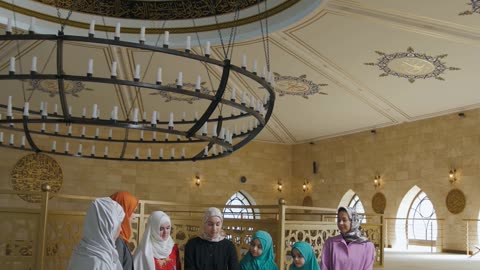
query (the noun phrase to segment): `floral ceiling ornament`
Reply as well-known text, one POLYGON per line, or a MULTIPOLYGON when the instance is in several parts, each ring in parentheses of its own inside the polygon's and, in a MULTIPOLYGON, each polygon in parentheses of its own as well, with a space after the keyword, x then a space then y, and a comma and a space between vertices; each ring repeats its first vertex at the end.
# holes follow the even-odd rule
POLYGON ((469 1, 471 2, 466 4, 471 6, 471 10, 467 10, 458 14, 459 15, 461 16, 466 15, 471 15, 475 13, 476 13, 480 14, 480 0, 471 0, 469 1))
MULTIPOLYGON (((152 95, 159 95, 164 98, 165 98, 165 102, 176 101, 184 101, 190 104, 194 104, 192 103, 200 99, 198 97, 190 96, 186 97, 188 96, 173 93, 164 91, 159 91, 157 92, 149 94, 152 95)), ((183 85, 183 89, 194 91, 195 91, 196 85, 192 83, 184 83, 183 85)), ((210 91, 209 89, 203 86, 207 83, 205 82, 201 82, 200 91, 200 93, 209 95, 210 91)), ((171 83, 164 86, 175 88, 177 87, 176 83, 171 83)))
MULTIPOLYGON (((54 97, 59 94, 59 92, 56 80, 33 79, 31 80, 23 80, 29 83, 31 88, 27 89, 29 91, 40 91, 46 93, 51 97, 54 97)), ((87 88, 83 82, 77 81, 66 81, 64 86, 65 88, 65 93, 71 95, 75 97, 79 97, 78 93, 84 90, 93 91, 91 88, 87 88)))
POLYGON ((376 63, 364 63, 365 65, 378 66, 384 73, 380 74, 379 77, 384 77, 390 75, 408 79, 409 82, 413 83, 417 79, 423 79, 434 78, 438 80, 445 80, 441 75, 447 70, 460 70, 460 68, 452 67, 448 67, 441 60, 449 55, 445 54, 434 56, 430 56, 423 53, 416 53, 412 47, 408 47, 407 52, 398 52, 389 54, 379 51, 374 51, 381 56, 376 63))
POLYGON ((301 96, 306 99, 310 96, 316 94, 329 95, 326 93, 320 91, 322 86, 328 86, 328 84, 317 84, 311 81, 306 79, 306 75, 302 75, 298 77, 292 76, 285 76, 278 73, 274 72, 275 87, 275 91, 279 93, 279 96, 290 95, 297 96, 301 96))

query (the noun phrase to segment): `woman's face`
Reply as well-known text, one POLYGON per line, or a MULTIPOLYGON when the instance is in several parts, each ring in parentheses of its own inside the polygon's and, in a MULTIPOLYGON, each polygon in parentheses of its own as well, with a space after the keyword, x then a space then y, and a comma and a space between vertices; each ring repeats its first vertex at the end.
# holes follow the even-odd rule
POLYGON ((259 240, 260 239, 254 239, 251 243, 249 248, 250 252, 253 257, 257 257, 261 255, 262 255, 263 251, 261 243, 259 240))
POLYGON ((305 263, 305 259, 301 253, 295 248, 293 249, 292 250, 292 256, 293 262, 296 267, 296 268, 300 268, 304 266, 305 263))
POLYGON ((160 226, 160 235, 161 239, 165 241, 169 238, 171 231, 171 224, 167 222, 161 225, 160 226))
POLYGON ((351 222, 349 217, 346 211, 341 210, 338 214, 337 221, 337 225, 340 232, 344 234, 350 232, 351 228, 351 222))
POLYGON ((134 210, 129 219, 129 223, 132 224, 133 221, 136 217, 137 219, 137 214, 135 212, 137 211, 138 205, 134 210))
POLYGON ((219 217, 215 216, 213 216, 208 218, 206 223, 205 226, 205 232, 209 237, 213 238, 219 235, 220 231, 221 231, 222 221, 219 217))

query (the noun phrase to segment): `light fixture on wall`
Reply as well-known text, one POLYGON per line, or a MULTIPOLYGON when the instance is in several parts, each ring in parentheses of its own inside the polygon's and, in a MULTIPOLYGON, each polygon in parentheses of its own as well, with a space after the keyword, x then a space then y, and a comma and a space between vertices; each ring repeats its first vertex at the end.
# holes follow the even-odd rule
POLYGON ((199 174, 195 175, 195 184, 198 188, 199 187, 201 183, 201 179, 199 175, 197 175, 199 174))
POLYGON ((277 183, 277 190, 280 192, 282 192, 283 186, 281 181, 279 180, 277 183))
POLYGON ((451 169, 449 172, 449 180, 451 184, 455 183, 457 181, 456 170, 457 169, 451 169))
POLYGON ((302 188, 304 192, 308 191, 308 187, 309 183, 307 179, 305 179, 303 184, 302 187, 302 188))
POLYGON ((382 180, 380 175, 378 174, 376 174, 374 178, 374 187, 377 188, 381 186, 382 184, 382 180))
MULTIPOLYGON (((35 34, 35 21, 33 17, 28 33, 24 34, 19 29, 13 31, 12 26, 18 24, 9 18, 5 35, 0 35, 0 42, 11 44, 40 43, 49 41, 56 44, 50 55, 55 57, 46 60, 45 66, 51 61, 56 61, 55 70, 44 72, 37 69, 37 57, 33 55, 30 73, 21 63, 26 61, 11 54, 9 73, 0 75, 0 81, 15 81, 21 83, 31 83, 33 89, 30 94, 24 87, 17 90, 18 95, 0 98, 0 111, 5 117, 0 119, 0 130, 8 130, 0 133, 0 146, 34 152, 45 152, 58 155, 97 159, 127 161, 192 161, 218 158, 227 156, 239 149, 255 138, 266 125, 272 113, 275 99, 274 78, 270 69, 268 50, 265 49, 265 66, 261 75, 257 75, 257 60, 248 68, 245 54, 239 66, 231 64, 230 59, 237 31, 231 31, 230 42, 224 43, 221 36, 224 60, 214 59, 210 51, 210 42, 199 44, 198 55, 190 46, 190 36, 187 37, 185 49, 169 48, 169 32, 163 34, 163 43, 152 45, 145 42, 145 27, 139 28, 139 42, 123 41, 120 37, 120 23, 116 26, 114 39, 103 38, 95 34, 95 20, 91 24, 88 36, 69 35, 63 32, 67 17, 57 34, 35 34), (74 73, 64 67, 75 56, 64 46, 73 43, 86 47, 99 46, 114 46, 119 50, 135 50, 151 53, 151 58, 166 55, 180 62, 199 64, 211 78, 211 70, 222 70, 217 85, 212 84, 211 89, 207 89, 199 75, 195 83, 184 82, 184 75, 193 76, 176 70, 179 77, 162 80, 162 69, 158 67, 154 72, 148 69, 142 70, 140 64, 135 65, 135 74, 117 74, 120 64, 113 60, 106 77, 105 71, 94 74, 93 58, 79 64, 88 67, 86 74, 74 73), (160 95, 159 102, 186 101, 179 111, 158 111, 162 106, 146 108, 135 104, 117 106, 114 100, 102 100, 105 107, 95 104, 95 92, 82 91, 82 101, 92 101, 92 104, 72 104, 68 95, 79 96, 72 87, 78 83, 85 90, 85 84, 102 85, 114 88, 135 88, 139 98, 151 99, 153 95, 160 95), (50 93, 56 100, 47 105, 42 98, 32 93, 44 92, 38 89, 43 85, 55 85, 55 92, 50 93), (250 95, 245 91, 235 91, 231 79, 236 76, 253 84, 247 88, 256 90, 250 95), (188 106, 198 101, 206 104, 199 113, 198 105, 188 106), (146 72, 157 79, 144 80, 146 72), (65 144, 59 152, 57 141, 65 144)), ((269 41, 267 21, 261 25, 264 43, 269 41)))

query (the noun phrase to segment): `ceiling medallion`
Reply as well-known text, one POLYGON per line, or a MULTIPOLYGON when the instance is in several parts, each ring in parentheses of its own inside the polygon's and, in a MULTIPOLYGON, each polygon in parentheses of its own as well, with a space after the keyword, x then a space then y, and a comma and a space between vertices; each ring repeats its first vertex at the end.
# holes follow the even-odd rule
MULTIPOLYGON (((26 89, 29 91, 33 91, 37 90, 48 94, 50 97, 54 97, 59 94, 58 85, 56 80, 34 79, 30 79, 32 80, 27 80, 32 88, 26 89)), ((79 97, 78 93, 84 90, 93 91, 93 89, 87 88, 83 82, 77 81, 65 81, 64 85, 65 89, 65 94, 69 94, 75 97, 79 97)))
MULTIPOLYGON (((159 95, 164 98, 165 98, 165 102, 176 101, 184 101, 190 104, 193 104, 193 102, 198 100, 201 98, 194 96, 187 96, 170 92, 163 91, 159 91, 157 92, 149 94, 152 95, 159 95)), ((199 93, 205 94, 208 95, 210 94, 210 90, 202 85, 206 84, 207 83, 202 81, 199 93)), ((184 89, 187 90, 195 91, 196 85, 191 83, 184 83, 183 86, 184 89)), ((167 87, 177 88, 176 83, 166 84, 167 87)))
POLYGON ((471 6, 471 10, 467 10, 458 14, 458 15, 462 16, 463 15, 471 15, 475 13, 476 13, 480 14, 480 0, 471 0, 469 1, 471 2, 466 4, 471 6))
POLYGON ((152 0, 148 1, 130 0, 122 0, 124 1, 112 0, 95 1, 87 0, 65 0, 61 1, 49 0, 34 0, 37 2, 73 11, 92 14, 102 16, 131 19, 154 20, 170 20, 193 19, 201 18, 230 13, 238 9, 242 10, 258 4, 259 0, 225 1, 218 1, 214 4, 209 1, 189 1, 167 0, 152 0))
POLYGON ((320 91, 320 87, 326 86, 329 84, 317 84, 311 81, 306 79, 306 75, 302 75, 298 77, 292 76, 283 76, 278 73, 274 72, 274 79, 276 84, 275 87, 275 91, 279 93, 279 96, 290 95, 297 96, 301 96, 306 99, 310 96, 316 94, 329 95, 326 93, 320 91))
POLYGON ((408 81, 412 83, 417 79, 423 79, 434 78, 440 80, 445 80, 441 75, 447 70, 460 70, 460 68, 452 67, 447 67, 444 62, 440 61, 440 59, 445 58, 448 54, 444 54, 436 56, 429 56, 423 53, 416 53, 412 47, 408 47, 407 52, 399 52, 388 54, 378 51, 374 51, 381 56, 376 63, 364 63, 365 65, 378 66, 384 73, 380 74, 379 77, 384 77, 390 75, 408 79, 408 81))

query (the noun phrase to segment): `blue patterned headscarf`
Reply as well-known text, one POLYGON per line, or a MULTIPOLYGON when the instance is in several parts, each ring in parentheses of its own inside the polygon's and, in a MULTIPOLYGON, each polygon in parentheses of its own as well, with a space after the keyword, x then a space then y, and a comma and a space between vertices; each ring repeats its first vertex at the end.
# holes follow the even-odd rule
POLYGON ((350 219, 351 227, 350 231, 346 233, 341 233, 346 242, 356 242, 361 243, 369 241, 367 237, 364 236, 360 229, 360 226, 362 218, 353 207, 340 207, 337 212, 337 217, 340 212, 341 211, 345 211, 350 219))
POLYGON ((254 257, 249 251, 240 262, 240 270, 278 270, 278 269, 274 261, 273 244, 272 238, 269 233, 260 230, 253 235, 252 240, 258 239, 262 246, 262 253, 259 257, 254 257))
POLYGON ((290 270, 320 270, 319 264, 317 260, 316 256, 312 247, 309 243, 305 242, 296 242, 292 248, 292 252, 294 248, 295 249, 299 251, 305 259, 305 263, 302 267, 298 268, 297 268, 293 262, 291 266, 290 265, 290 270))

